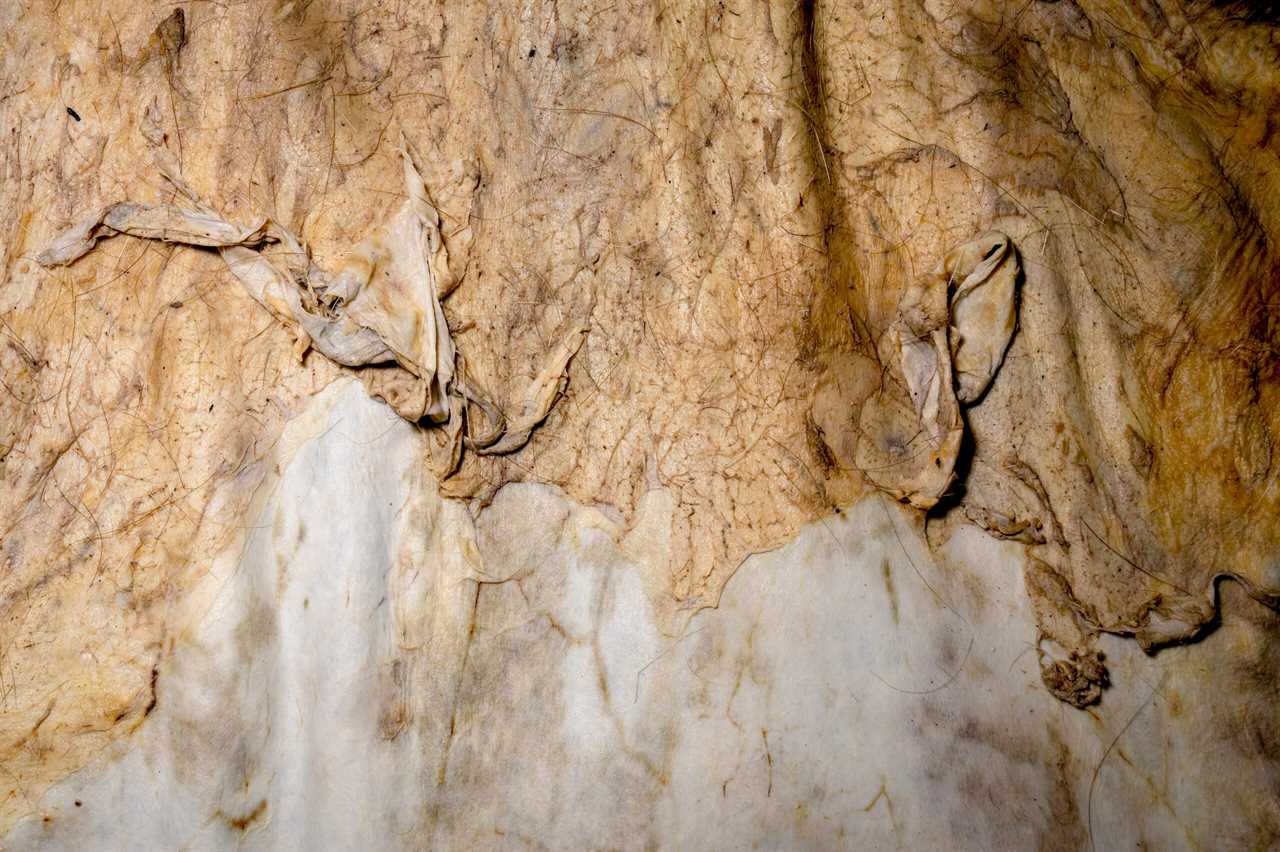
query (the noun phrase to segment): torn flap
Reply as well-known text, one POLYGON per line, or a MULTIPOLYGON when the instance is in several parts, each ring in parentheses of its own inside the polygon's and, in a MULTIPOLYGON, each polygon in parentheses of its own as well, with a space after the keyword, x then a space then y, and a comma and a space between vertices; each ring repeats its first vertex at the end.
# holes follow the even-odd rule
POLYGON ((989 231, 952 249, 944 258, 944 271, 950 284, 954 287, 950 300, 951 325, 950 342, 957 396, 963 404, 972 404, 984 394, 1002 363, 1016 327, 1016 289, 1020 268, 1016 252, 1007 236, 997 231, 989 231))
MULTIPOLYGON (((899 400, 895 405, 891 380, 863 407, 860 426, 862 431, 856 455, 859 468, 876 487, 918 508, 929 509, 936 505, 951 484, 964 433, 961 406, 974 403, 986 391, 1003 360, 1016 326, 1018 260, 1008 236, 991 230, 953 248, 945 255, 938 271, 913 283, 902 296, 896 314, 879 346, 882 361, 889 367, 887 379, 899 379, 910 397, 912 413, 906 415, 899 400)), ((1011 534, 1026 532, 1009 519, 1011 534)))
POLYGON ((256 246, 267 240, 268 219, 261 219, 251 226, 238 226, 206 212, 169 205, 143 204, 128 202, 118 202, 105 207, 94 216, 82 221, 61 235, 45 250, 36 257, 37 262, 46 267, 69 265, 93 249, 99 240, 117 234, 126 234, 140 238, 207 247, 256 246))
MULTIPOLYGON (((363 327, 342 316, 328 318, 307 310, 303 304, 299 290, 292 280, 292 276, 281 270, 261 253, 241 246, 230 246, 220 250, 223 260, 248 293, 281 321, 300 335, 299 346, 302 350, 310 346, 331 360, 344 366, 355 367, 394 361, 394 354, 373 330, 363 327)), ((281 230, 280 239, 295 263, 307 263, 305 249, 290 232, 281 230)))
POLYGON ((354 251, 337 278, 342 286, 324 291, 345 301, 336 310, 358 325, 373 330, 395 355, 397 362, 427 385, 427 399, 423 416, 437 423, 449 419, 448 389, 454 375, 455 349, 437 293, 430 257, 440 241, 438 226, 439 218, 428 199, 421 176, 405 150, 404 159, 405 190, 408 197, 392 220, 354 251))
POLYGON ((402 134, 401 140, 404 163, 405 181, 410 202, 417 214, 427 226, 425 230, 427 263, 431 270, 436 297, 443 301, 458 285, 462 278, 451 268, 450 253, 442 234, 442 221, 436 204, 431 198, 424 175, 425 171, 425 162, 411 141, 402 134))
MULTIPOLYGON (((351 366, 395 360, 407 375, 387 373, 365 379, 371 394, 386 401, 406 419, 444 422, 450 418, 449 388, 454 372, 455 350, 437 294, 430 258, 435 246, 439 246, 438 215, 427 198, 423 180, 405 149, 403 156, 406 200, 389 222, 380 227, 349 254, 337 274, 329 278, 315 269, 306 279, 317 304, 311 313, 324 313, 365 333, 367 341, 377 338, 382 350, 360 350, 369 359, 351 364, 345 352, 334 359, 351 366)), ((323 345, 316 348, 328 355, 323 345)))
POLYGON ((544 420, 559 397, 568 381, 567 372, 569 363, 580 348, 589 330, 586 324, 578 323, 573 325, 548 357, 527 391, 518 413, 509 420, 505 434, 495 442, 476 451, 481 454, 506 454, 522 448, 528 441, 533 430, 544 420))
POLYGON ((1093 647, 1098 632, 1096 616, 1074 597, 1066 580, 1050 565, 1031 555, 1027 560, 1024 570, 1024 579, 1039 630, 1037 645, 1042 682, 1056 698, 1080 709, 1099 701, 1103 690, 1110 682, 1102 653, 1093 647))
POLYGON ((1216 620, 1218 614, 1216 592, 1216 586, 1211 584, 1208 594, 1202 597, 1183 594, 1158 595, 1144 605, 1137 628, 1132 632, 1143 651, 1149 654, 1164 646, 1190 641, 1200 634, 1216 620))
POLYGON ((946 329, 947 317, 945 285, 934 275, 913 284, 900 303, 897 316, 882 341, 885 362, 890 365, 890 374, 881 390, 864 405, 860 423, 861 435, 856 455, 858 468, 881 490, 920 509, 933 508, 951 484, 963 436, 963 421, 951 381, 952 367, 946 329), (906 409, 896 384, 906 388, 911 410, 906 409))
POLYGON ((232 225, 201 201, 183 179, 172 157, 157 153, 157 167, 191 206, 116 203, 64 233, 36 259, 44 266, 67 265, 91 250, 98 240, 115 234, 215 248, 249 295, 294 332, 299 356, 311 347, 342 366, 365 368, 366 389, 409 421, 443 425, 443 445, 432 465, 442 480, 457 470, 464 445, 480 453, 506 454, 522 448, 565 389, 568 365, 589 331, 585 324, 575 324, 549 356, 528 390, 517 415, 508 422, 491 403, 455 375, 456 352, 440 301, 439 269, 448 274, 447 252, 439 230, 440 220, 406 139, 402 151, 406 199, 394 216, 351 252, 338 274, 332 276, 312 262, 305 244, 287 229, 264 218, 251 228, 232 225), (490 423, 486 433, 471 434, 464 428, 469 403, 477 406, 490 423), (280 244, 270 257, 257 249, 270 240, 280 244))
POLYGON ((380 400, 387 404, 401 417, 413 423, 423 419, 429 406, 428 385, 413 374, 393 362, 389 364, 378 364, 366 366, 360 373, 367 392, 372 398, 380 400))

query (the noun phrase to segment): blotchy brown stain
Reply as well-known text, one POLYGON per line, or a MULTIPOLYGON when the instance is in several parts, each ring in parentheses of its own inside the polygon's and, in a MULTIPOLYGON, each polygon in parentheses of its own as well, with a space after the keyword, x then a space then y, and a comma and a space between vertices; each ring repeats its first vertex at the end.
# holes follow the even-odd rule
POLYGON ((768 777, 767 798, 771 797, 773 785, 773 767, 774 763, 768 741, 768 733, 767 729, 762 729, 761 734, 767 761, 768 777))
POLYGON ((782 129, 782 121, 780 117, 767 127, 762 127, 763 144, 765 163, 765 170, 774 186, 778 181, 778 174, 776 164, 778 144, 782 129))
POLYGON ((1057 838, 1074 836, 1079 818, 1072 816, 1075 800, 1062 762, 1067 753, 1056 747, 1055 733, 1050 733, 1048 743, 1041 734, 1018 730, 996 718, 963 714, 940 696, 925 699, 921 708, 924 725, 921 730, 938 739, 925 773, 930 782, 954 790, 956 801, 948 806, 948 820, 958 847, 981 846, 994 830, 1011 839, 1018 835, 1025 846, 1028 827, 1046 824, 1046 813, 1053 814, 1053 821, 1062 823, 1050 842, 1050 848, 1068 848, 1057 844, 1057 838), (1044 779, 1034 784, 1034 789, 1047 792, 1049 796, 1010 796, 1010 777, 1044 779), (974 823, 973 813, 989 814, 986 825, 974 823), (1066 783, 1068 790, 1057 789, 1066 783))
POLYGON ((875 795, 863 808, 864 813, 870 813, 880 801, 884 801, 888 817, 895 836, 901 843, 901 838, 892 800, 887 788, 887 780, 882 776, 880 785, 875 795))
POLYGON ((142 713, 142 718, 145 718, 153 712, 158 702, 157 684, 159 671, 158 664, 154 664, 151 669, 150 690, 150 699, 142 713))
POLYGON ((245 815, 238 817, 233 817, 220 810, 216 814, 233 828, 243 833, 262 816, 268 810, 268 802, 264 797, 245 815))
POLYGON ((898 599, 895 586, 892 575, 892 568, 888 559, 882 561, 881 571, 889 601, 892 618, 895 625, 899 624, 899 608, 898 599))
POLYGON ((1085 826, 1077 800, 1075 786, 1078 770, 1067 743, 1055 727, 1049 726, 1047 731, 1053 750, 1053 758, 1048 767, 1049 800, 1047 804, 1052 822, 1041 834, 1038 841, 1038 850, 1081 849, 1086 843, 1085 826))

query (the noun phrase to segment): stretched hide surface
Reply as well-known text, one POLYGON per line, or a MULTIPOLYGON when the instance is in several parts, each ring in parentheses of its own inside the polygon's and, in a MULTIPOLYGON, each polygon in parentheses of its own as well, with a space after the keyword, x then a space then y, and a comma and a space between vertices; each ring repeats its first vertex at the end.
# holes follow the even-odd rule
POLYGON ((1280 466, 1273 437, 1280 433, 1280 31, 1272 5, 1180 0, 574 2, 269 0, 160 6, 79 0, 11 0, 0 12, 0 648, 0 846, 13 849, 838 848, 1256 849, 1280 844, 1280 466))

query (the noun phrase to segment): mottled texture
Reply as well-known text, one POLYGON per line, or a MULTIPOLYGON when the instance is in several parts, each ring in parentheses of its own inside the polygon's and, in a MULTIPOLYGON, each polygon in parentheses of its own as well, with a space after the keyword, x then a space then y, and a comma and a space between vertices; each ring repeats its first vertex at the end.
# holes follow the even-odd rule
POLYGON ((958 525, 976 522, 999 536, 1022 538, 1065 582, 1066 593, 1092 629, 1071 649, 1086 655, 1092 631, 1134 635, 1145 649, 1194 637, 1215 620, 1218 578, 1231 577, 1264 605, 1277 601, 1280 471, 1272 461, 1272 437, 1280 427, 1276 304, 1280 283, 1274 246, 1280 219, 1277 146, 1271 127, 1279 95, 1277 31, 1196 3, 1060 1, 1019 4, 924 2, 818 4, 814 28, 832 201, 829 244, 838 287, 820 294, 815 325, 824 335, 825 371, 813 409, 835 469, 829 492, 857 491, 858 402, 878 389, 858 374, 879 371, 870 345, 891 326, 910 284, 959 240, 993 226, 1013 238, 1024 273, 1016 332, 996 381, 965 415, 972 442, 956 466, 961 487, 938 508, 937 541, 958 525))
POLYGON ((2 839, 14 849, 635 849, 777 848, 1122 849, 1266 848, 1280 831, 1274 791, 1280 768, 1265 743, 1275 686, 1255 678, 1273 664, 1275 615, 1237 598, 1227 625, 1200 645, 1148 658, 1129 640, 1104 639, 1119 681, 1102 705, 1086 713, 1067 708, 1043 689, 1019 569, 1023 548, 967 527, 931 553, 916 512, 875 495, 802 530, 786 547, 748 559, 726 586, 719 608, 700 611, 676 636, 664 635, 648 588, 646 560, 670 555, 650 534, 673 506, 661 490, 646 495, 640 514, 655 521, 630 528, 543 485, 507 485, 479 519, 436 493, 412 430, 351 381, 327 388, 284 432, 240 545, 222 553, 192 590, 155 681, 155 703, 144 725, 43 795, 38 809, 2 839), (1223 676, 1235 685, 1228 697, 1212 686, 1223 676))
MULTIPOLYGON (((1124 757, 1153 782, 1147 805, 1117 803, 1108 836, 1138 843, 1166 801, 1174 814, 1220 812, 1238 846, 1275 843, 1273 746, 1277 738, 1275 607, 1280 591, 1280 377, 1277 358, 1280 41, 1266 8, 1185 0, 957 0, 399 3, 328 0, 151 6, 77 0, 15 0, 0 7, 0 422, 0 760, 5 767, 0 826, 43 813, 45 790, 149 734, 178 645, 200 622, 188 609, 245 543, 284 457, 281 431, 348 370, 313 354, 299 365, 289 332, 247 295, 214 251, 113 236, 68 268, 46 271, 34 261, 68 227, 122 199, 149 206, 181 200, 155 173, 152 153, 166 151, 201 200, 231 223, 279 222, 329 270, 406 202, 398 139, 413 139, 449 261, 438 282, 466 374, 497 409, 466 408, 485 431, 502 416, 525 427, 548 396, 560 399, 520 452, 497 457, 468 452, 441 486, 451 524, 427 525, 455 563, 471 552, 451 523, 510 525, 501 497, 514 483, 540 484, 625 537, 654 636, 677 637, 719 597, 745 557, 824 530, 836 509, 880 498, 857 462, 864 422, 902 429, 911 395, 889 385, 880 347, 914 281, 945 264, 950 249, 992 229, 1008 236, 1020 265, 1015 329, 994 381, 963 410, 953 489, 915 522, 935 556, 977 534, 998 552, 1009 583, 1026 576, 1025 622, 993 621, 984 631, 1015 630, 1038 679, 1086 713, 1039 695, 1061 714, 1136 712, 1147 695, 1186 722, 1144 731, 1124 757), (1169 750, 1208 773, 1252 779, 1251 795, 1177 787, 1157 762, 1169 750), (1137 647, 1099 634, 1133 635, 1145 649, 1201 636, 1205 642, 1160 653, 1150 665, 1179 661, 1167 684, 1119 661, 1137 647), (583 340, 563 379, 553 373, 565 340, 583 340), (898 393, 879 420, 868 401, 898 393)), ((414 450, 349 473, 346 512, 369 508, 374 541, 399 535, 372 507, 402 476, 451 466, 457 434, 391 421, 414 450)), ((940 737, 927 759, 948 766, 998 748, 1052 763, 1052 741, 1015 742, 996 715, 957 746, 965 721, 946 708, 947 689, 927 700, 940 737)), ((448 673, 468 666, 432 630, 456 635, 457 601, 431 622, 412 584, 388 586, 386 606, 417 614, 398 623, 448 673)), ((810 578, 796 569, 749 588, 783 660, 809 626, 804 612, 773 612, 810 578)), ((1008 836, 964 832, 963 816, 991 808, 1004 791, 977 776, 958 783, 952 839, 976 847, 1008 836)), ((477 719, 506 698, 498 674, 473 683, 451 674, 477 719)), ((1090 833, 1079 795, 1049 798, 1071 847, 1090 833)), ((228 832, 270 820, 266 795, 226 806, 228 832)), ((597 787, 625 791, 666 753, 655 746, 597 787)), ((669 826, 702 817, 703 784, 687 800, 647 816, 669 826)), ((268 597, 245 634, 293 641, 268 597)), ((215 677, 188 696, 216 714, 237 688, 215 677)), ((1125 742, 1101 754, 1066 750, 1104 783, 1125 742)), ((852 560, 843 569, 880 589, 881 565, 852 560)), ((844 660, 804 686, 832 691, 844 660)), ((1104 740, 1141 730, 1108 714, 1104 740)), ((373 375, 367 387, 387 398, 396 376, 373 375)), ((888 783, 867 813, 901 801, 888 783)), ((1220 845, 1188 824, 1186 845, 1220 845)), ((612 836, 637 838, 630 810, 612 836)), ((727 751, 704 757, 720 770, 737 759, 727 751)), ((823 649, 848 638, 828 624, 823 649)), ((261 724, 250 698, 241 728, 261 724)), ((305 482, 290 498, 308 512, 305 482)), ((474 767, 490 766, 480 737, 474 767)))

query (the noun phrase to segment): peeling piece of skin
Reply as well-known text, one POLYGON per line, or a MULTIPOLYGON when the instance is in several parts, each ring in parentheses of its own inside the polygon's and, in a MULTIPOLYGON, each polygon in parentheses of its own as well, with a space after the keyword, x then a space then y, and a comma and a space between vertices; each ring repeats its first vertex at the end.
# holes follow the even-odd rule
POLYGON ((155 28, 146 45, 132 63, 132 70, 137 71, 153 59, 162 57, 166 59, 169 72, 171 76, 176 67, 180 52, 187 42, 184 10, 177 8, 155 28))
POLYGON ((1141 626, 1132 633, 1145 653, 1152 653, 1162 646, 1189 641, 1197 636, 1213 621, 1217 614, 1215 587, 1211 586, 1209 595, 1203 598, 1184 595, 1156 597, 1145 606, 1140 622, 1141 626))
POLYGON ((952 249, 944 258, 944 273, 950 286, 954 287, 950 300, 951 325, 950 344, 955 373, 957 395, 961 403, 972 404, 983 395, 1000 367, 1016 327, 1016 290, 1020 266, 1014 248, 1006 234, 990 230, 952 249))
POLYGON ((393 219, 353 252, 334 287, 328 274, 311 263, 306 247, 290 231, 264 219, 252 228, 232 225, 202 203, 179 176, 162 168, 164 174, 195 208, 117 202, 59 237, 37 260, 44 266, 66 266, 85 254, 103 237, 116 234, 217 248, 231 271, 252 297, 297 332, 300 352, 312 347, 335 362, 351 368, 394 361, 410 375, 402 378, 387 377, 380 387, 383 396, 405 419, 442 421, 449 416, 448 388, 456 355, 435 290, 427 253, 439 240, 437 225, 419 173, 406 150, 403 155, 407 199, 393 219), (284 252, 278 263, 253 248, 269 240, 277 241, 284 252))
MULTIPOLYGON (((460 376, 455 386, 465 402, 477 406, 489 424, 489 431, 477 434, 473 429, 467 428, 463 434, 464 446, 478 452, 491 446, 502 437, 506 429, 506 419, 498 408, 483 394, 477 391, 473 383, 460 376)), ((466 420, 469 426, 472 421, 472 414, 466 413, 466 420)))
POLYGON ((946 287, 932 276, 911 285, 900 304, 898 313, 882 341, 883 356, 905 387, 913 405, 910 412, 891 403, 892 388, 884 389, 863 408, 857 461, 864 474, 881 490, 920 509, 934 507, 951 483, 963 435, 963 423, 952 383, 952 366, 947 335, 946 287))
POLYGON ((103 207, 96 215, 84 220, 59 236, 48 248, 35 258, 44 267, 67 266, 93 249, 100 239, 119 234, 160 241, 208 247, 243 246, 257 246, 268 240, 268 220, 262 219, 252 226, 237 226, 205 211, 174 206, 120 202, 103 207))
POLYGON ((434 451, 431 456, 432 471, 441 481, 455 473, 460 464, 464 443, 463 436, 465 416, 465 399, 459 394, 451 394, 450 399, 450 415, 444 426, 436 432, 443 435, 443 455, 434 451))
POLYGON ((527 443, 533 430, 544 420, 565 388, 569 363, 580 348, 589 330, 587 325, 579 323, 572 326, 548 357, 527 392, 518 414, 509 420, 505 434, 491 444, 475 451, 481 454, 504 454, 516 451, 527 443))
POLYGON ((1039 658, 1042 682, 1051 694, 1074 707, 1083 708, 1100 700, 1103 688, 1108 685, 1109 677, 1102 654, 1093 648, 1097 632, 1095 614, 1086 610, 1075 598, 1065 580, 1052 566, 1031 555, 1024 566, 1024 581, 1039 627, 1036 647, 1039 658), (1046 645, 1057 648, 1060 653, 1057 658, 1045 649, 1046 645))
POLYGON ((989 534, 997 538, 1016 540, 1031 544, 1044 544, 1046 540, 1043 530, 1043 522, 1038 519, 1025 519, 1012 517, 1001 512, 976 505, 966 505, 964 510, 967 518, 982 528, 989 534))
POLYGON ((408 197, 392 220, 354 250, 332 283, 316 287, 318 299, 332 310, 373 331, 395 355, 395 360, 428 386, 422 412, 415 419, 425 418, 438 423, 449 419, 448 387, 453 377, 455 353, 436 287, 436 277, 429 261, 439 245, 438 217, 426 194, 426 188, 408 150, 403 152, 405 190, 408 197))
POLYGON ((912 284, 905 293, 879 349, 900 377, 914 406, 915 424, 895 422, 898 413, 875 397, 863 408, 858 456, 859 467, 880 490, 926 511, 936 505, 951 484, 964 430, 960 406, 974 403, 985 393, 1001 364, 1016 326, 1016 290, 1019 268, 1016 253, 1007 235, 990 230, 948 251, 937 272, 912 284))
POLYGON ((952 368, 945 333, 942 329, 934 329, 927 338, 916 337, 910 330, 900 327, 894 330, 904 376, 915 407, 924 452, 920 455, 917 473, 903 484, 904 498, 912 505, 926 510, 936 504, 954 478, 954 469, 963 436, 963 423, 957 401, 949 380, 952 368))
POLYGON ((294 275, 288 275, 259 252, 239 246, 220 248, 224 262, 253 298, 265 307, 283 323, 296 330, 300 355, 308 348, 313 348, 337 363, 350 367, 394 361, 394 353, 374 330, 361 326, 344 316, 329 318, 309 311, 303 306, 301 294, 291 280, 310 264, 305 249, 293 235, 282 229, 279 236, 294 275))
POLYGON ((448 274, 448 256, 439 230, 440 218, 430 199, 412 148, 405 139, 402 152, 406 200, 392 219, 354 249, 335 276, 312 264, 307 247, 287 229, 265 219, 250 228, 231 224, 202 202, 177 172, 176 164, 161 156, 157 161, 161 172, 192 206, 115 203, 60 236, 36 261, 47 267, 68 265, 91 250, 99 239, 116 234, 215 248, 251 297, 294 331, 299 356, 311 348, 344 367, 369 367, 364 376, 367 390, 411 422, 443 425, 444 447, 433 466, 441 480, 458 469, 463 445, 481 454, 505 454, 522 448, 566 388, 568 364, 589 332, 586 324, 573 324, 534 379, 516 416, 508 422, 494 405, 454 374, 457 355, 440 301, 458 282, 448 274), (476 405, 489 423, 488 431, 477 435, 466 432, 467 402, 476 405), (271 259, 257 249, 265 242, 277 242, 281 251, 271 259), (437 287, 441 270, 447 279, 445 288, 437 287))

